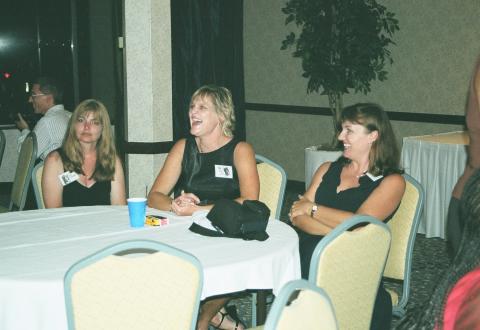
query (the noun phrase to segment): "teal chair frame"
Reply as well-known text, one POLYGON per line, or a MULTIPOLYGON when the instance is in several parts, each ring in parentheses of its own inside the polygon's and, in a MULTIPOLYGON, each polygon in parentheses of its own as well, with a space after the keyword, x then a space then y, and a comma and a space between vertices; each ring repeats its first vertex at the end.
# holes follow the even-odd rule
MULTIPOLYGON (((198 288, 195 299, 195 309, 193 313, 192 321, 189 328, 195 330, 200 302, 201 294, 203 287, 203 270, 200 262, 195 256, 171 246, 159 242, 148 240, 133 240, 126 241, 109 246, 99 251, 80 260, 71 266, 67 271, 64 277, 64 292, 68 324, 68 329, 75 330, 75 324, 72 300, 72 280, 76 273, 88 266, 106 257, 113 255, 119 255, 123 256, 132 253, 149 253, 162 252, 182 259, 193 265, 198 270, 198 288)), ((161 285, 161 283, 152 283, 152 285, 161 285)))
MULTIPOLYGON (((404 275, 402 291, 398 304, 393 306, 393 315, 397 317, 403 317, 405 314, 405 309, 410 295, 411 275, 411 271, 413 260, 413 253, 416 236, 420 222, 425 199, 425 192, 421 184, 408 174, 403 174, 405 180, 413 186, 418 192, 418 201, 415 210, 407 245, 404 269, 404 275)), ((392 237, 392 244, 394 244, 394 237, 392 237)))
MULTIPOLYGON (((283 287, 278 295, 275 299, 273 303, 268 316, 265 324, 263 330, 276 330, 281 317, 284 310, 289 304, 291 300, 293 294, 299 291, 307 290, 315 292, 320 295, 324 299, 331 311, 333 319, 335 320, 336 329, 338 329, 338 324, 336 319, 333 305, 327 293, 322 288, 318 287, 311 283, 305 280, 295 280, 289 282, 283 287)), ((320 323, 317 328, 325 329, 320 323)))

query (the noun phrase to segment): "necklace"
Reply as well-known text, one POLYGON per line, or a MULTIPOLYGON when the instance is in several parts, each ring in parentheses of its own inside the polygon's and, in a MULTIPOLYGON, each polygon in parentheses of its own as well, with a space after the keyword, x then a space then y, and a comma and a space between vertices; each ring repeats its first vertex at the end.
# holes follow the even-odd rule
POLYGON ((366 175, 367 171, 365 171, 359 175, 356 175, 356 178, 358 178, 362 177, 366 175))

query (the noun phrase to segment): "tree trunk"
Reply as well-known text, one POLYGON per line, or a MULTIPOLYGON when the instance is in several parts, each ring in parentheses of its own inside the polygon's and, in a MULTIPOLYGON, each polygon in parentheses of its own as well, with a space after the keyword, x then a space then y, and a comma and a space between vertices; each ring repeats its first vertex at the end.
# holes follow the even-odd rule
POLYGON ((340 123, 341 112, 343 108, 343 94, 336 92, 330 92, 328 95, 329 100, 329 104, 332 115, 332 120, 333 130, 334 134, 332 138, 331 145, 330 143, 332 149, 338 149, 339 145, 338 136, 340 132, 341 122, 340 123))

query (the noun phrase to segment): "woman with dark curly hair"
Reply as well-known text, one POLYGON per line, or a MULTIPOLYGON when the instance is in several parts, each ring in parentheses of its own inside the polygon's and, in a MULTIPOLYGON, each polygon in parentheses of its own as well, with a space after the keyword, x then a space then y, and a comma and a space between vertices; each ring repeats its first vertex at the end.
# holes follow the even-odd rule
POLYGON ((466 183, 460 202, 460 215, 464 221, 465 225, 458 252, 451 265, 446 271, 434 291, 432 296, 422 309, 404 319, 395 329, 442 329, 446 330, 461 329, 478 329, 480 325, 480 209, 480 170, 477 170, 466 183))

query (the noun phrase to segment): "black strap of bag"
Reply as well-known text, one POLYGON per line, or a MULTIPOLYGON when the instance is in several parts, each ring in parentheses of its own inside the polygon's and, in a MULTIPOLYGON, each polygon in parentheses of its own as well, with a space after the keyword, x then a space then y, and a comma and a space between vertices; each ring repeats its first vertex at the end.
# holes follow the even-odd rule
POLYGON ((202 235, 216 237, 222 237, 241 238, 245 240, 255 240, 264 241, 269 237, 266 232, 270 211, 266 205, 260 201, 250 200, 245 200, 242 205, 235 201, 226 199, 221 199, 216 202, 214 206, 206 216, 217 230, 217 232, 194 223, 188 228, 192 231, 202 235))
POLYGON ((204 236, 217 237, 225 237, 225 235, 223 233, 209 229, 197 224, 198 223, 193 222, 189 228, 189 230, 196 233, 204 236))

